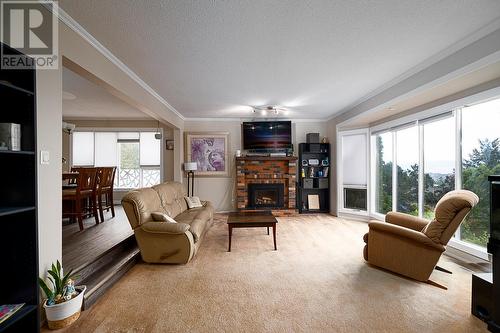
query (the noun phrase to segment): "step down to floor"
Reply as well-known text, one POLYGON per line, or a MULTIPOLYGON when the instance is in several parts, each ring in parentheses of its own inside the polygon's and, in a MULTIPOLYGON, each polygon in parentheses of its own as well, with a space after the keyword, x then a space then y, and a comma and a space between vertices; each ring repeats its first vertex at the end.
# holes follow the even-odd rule
POLYGON ((83 309, 87 309, 96 302, 98 298, 102 295, 129 270, 136 264, 140 257, 139 250, 134 236, 132 235, 96 258, 92 261, 81 266, 75 270, 76 278, 76 285, 86 285, 87 289, 84 296, 83 309))

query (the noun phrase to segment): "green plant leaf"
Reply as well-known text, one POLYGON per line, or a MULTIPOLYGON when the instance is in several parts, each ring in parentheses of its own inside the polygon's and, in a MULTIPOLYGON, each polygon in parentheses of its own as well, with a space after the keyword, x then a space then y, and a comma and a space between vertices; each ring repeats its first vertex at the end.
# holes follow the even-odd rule
POLYGON ((60 276, 58 276, 55 272, 51 271, 48 271, 49 274, 53 277, 54 281, 55 291, 54 291, 56 295, 60 293, 62 289, 61 285, 61 281, 60 276))
POLYGON ((66 286, 67 282, 72 276, 71 273, 72 275, 73 270, 71 269, 63 278, 62 283, 62 287, 66 286))
POLYGON ((40 287, 43 291, 48 299, 53 299, 54 297, 54 295, 52 291, 47 285, 43 279, 39 278, 39 283, 40 287))
POLYGON ((55 284, 53 280, 50 276, 48 276, 48 280, 50 281, 52 285, 52 289, 55 290, 56 289, 55 284))
POLYGON ((58 259, 57 262, 57 273, 60 277, 61 275, 61 265, 58 259))

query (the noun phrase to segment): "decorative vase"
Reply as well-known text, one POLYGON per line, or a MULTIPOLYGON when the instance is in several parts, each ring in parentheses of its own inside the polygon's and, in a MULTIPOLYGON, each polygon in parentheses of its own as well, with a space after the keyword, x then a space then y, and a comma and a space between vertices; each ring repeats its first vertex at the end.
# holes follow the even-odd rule
POLYGON ((74 288, 80 293, 77 296, 68 301, 63 302, 58 304, 51 305, 47 305, 47 299, 42 306, 44 307, 48 323, 48 327, 53 330, 62 328, 68 326, 74 322, 79 318, 83 302, 84 293, 86 290, 86 286, 78 286, 74 288))

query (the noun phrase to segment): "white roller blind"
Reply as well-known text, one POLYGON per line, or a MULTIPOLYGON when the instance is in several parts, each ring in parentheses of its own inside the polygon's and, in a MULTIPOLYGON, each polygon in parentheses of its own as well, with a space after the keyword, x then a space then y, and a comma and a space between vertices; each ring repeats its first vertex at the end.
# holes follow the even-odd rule
POLYGON ((78 166, 92 166, 94 163, 94 132, 74 132, 72 135, 72 153, 73 165, 78 166))
POLYGON ((161 140, 155 139, 155 132, 140 132, 140 166, 160 166, 160 154, 161 140))
POLYGON ((367 134, 354 134, 352 135, 348 135, 342 136, 342 169, 343 185, 367 185, 367 134))
POLYGON ((117 133, 109 132, 95 132, 95 167, 106 166, 117 166, 117 133))
POLYGON ((137 132, 118 132, 118 139, 121 140, 139 140, 139 133, 137 132))

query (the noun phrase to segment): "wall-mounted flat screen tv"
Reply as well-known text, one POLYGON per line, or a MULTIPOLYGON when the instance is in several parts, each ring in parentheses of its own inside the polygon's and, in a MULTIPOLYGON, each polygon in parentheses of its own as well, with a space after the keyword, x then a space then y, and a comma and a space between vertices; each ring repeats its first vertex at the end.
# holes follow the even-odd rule
POLYGON ((244 149, 249 150, 262 150, 285 149, 292 147, 291 121, 265 121, 261 122, 245 122, 242 124, 243 142, 244 149))

